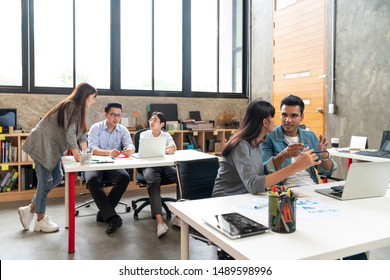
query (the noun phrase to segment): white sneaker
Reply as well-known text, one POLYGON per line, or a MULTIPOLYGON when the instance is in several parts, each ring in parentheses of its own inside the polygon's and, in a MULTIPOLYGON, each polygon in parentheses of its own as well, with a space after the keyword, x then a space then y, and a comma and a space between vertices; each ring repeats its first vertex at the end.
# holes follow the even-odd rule
POLYGON ((179 228, 181 227, 181 219, 179 217, 175 216, 173 220, 172 218, 171 225, 173 225, 179 228))
POLYGON ((160 237, 168 231, 168 226, 164 223, 160 224, 158 224, 157 227, 157 235, 158 239, 160 237))
POLYGON ((38 222, 37 220, 35 223, 34 231, 39 232, 39 231, 46 232, 54 232, 59 230, 59 226, 53 222, 49 219, 49 216, 45 215, 43 219, 40 221, 38 222))
POLYGON ((20 221, 25 230, 29 230, 30 225, 32 220, 34 216, 34 213, 31 213, 30 210, 31 209, 30 206, 23 206, 25 207, 20 207, 18 208, 18 212, 20 219, 20 221))

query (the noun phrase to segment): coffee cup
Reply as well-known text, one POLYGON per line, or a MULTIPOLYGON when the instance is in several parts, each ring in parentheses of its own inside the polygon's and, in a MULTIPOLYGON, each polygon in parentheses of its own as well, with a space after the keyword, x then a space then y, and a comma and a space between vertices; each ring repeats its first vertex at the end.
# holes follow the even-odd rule
POLYGON ((339 144, 339 138, 331 138, 331 143, 332 149, 337 150, 338 150, 339 144))

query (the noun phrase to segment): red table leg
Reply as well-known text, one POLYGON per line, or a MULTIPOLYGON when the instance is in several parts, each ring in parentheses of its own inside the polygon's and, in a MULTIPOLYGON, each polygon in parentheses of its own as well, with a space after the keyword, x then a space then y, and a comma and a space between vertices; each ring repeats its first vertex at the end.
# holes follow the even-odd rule
POLYGON ((351 163, 352 165, 352 160, 353 159, 349 158, 347 160, 347 172, 349 170, 351 163))
POLYGON ((68 197, 68 220, 69 218, 68 227, 68 253, 71 254, 75 253, 75 200, 75 185, 76 173, 74 172, 69 172, 68 197))

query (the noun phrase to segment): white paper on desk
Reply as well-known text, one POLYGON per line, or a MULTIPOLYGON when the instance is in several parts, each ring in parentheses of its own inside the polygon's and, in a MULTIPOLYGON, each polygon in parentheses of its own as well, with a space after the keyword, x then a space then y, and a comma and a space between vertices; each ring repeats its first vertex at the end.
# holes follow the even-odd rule
POLYGON ((305 218, 320 217, 322 218, 327 217, 331 217, 348 216, 348 214, 344 211, 326 204, 324 203, 308 199, 304 200, 299 199, 296 204, 297 210, 297 218, 305 218))
POLYGON ((254 200, 251 200, 244 203, 242 203, 236 206, 231 210, 234 212, 239 212, 243 214, 264 217, 268 217, 268 199, 258 199, 254 200))
POLYGON ((351 136, 350 148, 355 149, 366 149, 367 137, 359 136, 351 136))

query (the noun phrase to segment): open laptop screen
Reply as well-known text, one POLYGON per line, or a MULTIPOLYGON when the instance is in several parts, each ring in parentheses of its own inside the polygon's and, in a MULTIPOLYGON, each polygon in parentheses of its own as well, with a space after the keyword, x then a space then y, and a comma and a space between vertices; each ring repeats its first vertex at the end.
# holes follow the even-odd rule
POLYGON ((390 131, 384 131, 383 133, 380 149, 381 151, 385 151, 390 152, 390 131))

